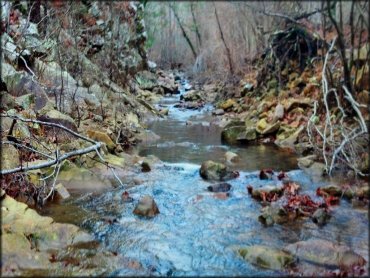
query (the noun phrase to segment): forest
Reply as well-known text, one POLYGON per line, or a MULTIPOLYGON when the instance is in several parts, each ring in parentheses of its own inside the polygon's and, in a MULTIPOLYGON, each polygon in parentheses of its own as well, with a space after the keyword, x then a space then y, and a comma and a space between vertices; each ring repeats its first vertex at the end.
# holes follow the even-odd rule
POLYGON ((134 276, 252 276, 369 277, 369 108, 370 74, 369 1, 319 0, 313 1, 168 1, 14 0, 1 2, 1 78, 0 82, 1 160, 0 168, 1 206, 1 276, 47 276, 134 276))

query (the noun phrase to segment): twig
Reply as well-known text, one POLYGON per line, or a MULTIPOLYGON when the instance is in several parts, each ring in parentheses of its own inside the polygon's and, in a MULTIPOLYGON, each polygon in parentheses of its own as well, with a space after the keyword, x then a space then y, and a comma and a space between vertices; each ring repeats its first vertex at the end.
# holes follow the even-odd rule
POLYGON ((66 153, 57 158, 53 160, 49 160, 45 162, 27 167, 19 167, 7 170, 4 170, 0 171, 0 175, 10 174, 18 172, 34 170, 45 168, 49 167, 58 163, 62 162, 62 161, 74 156, 79 155, 85 154, 96 150, 100 148, 102 144, 101 142, 96 142, 95 144, 89 147, 66 153))
POLYGON ((96 149, 96 152, 101 160, 106 164, 109 169, 110 169, 114 176, 118 181, 121 186, 125 186, 124 185, 120 179, 116 174, 113 168, 114 167, 109 166, 108 164, 101 155, 98 149, 96 149))
POLYGON ((1 114, 0 117, 8 117, 14 119, 21 120, 19 121, 26 122, 37 123, 43 125, 55 127, 62 129, 75 136, 78 138, 82 139, 89 142, 93 144, 96 144, 97 142, 89 138, 79 134, 67 128, 62 125, 54 123, 49 122, 45 122, 37 120, 31 119, 25 119, 21 117, 15 115, 1 114))
POLYGON ((61 168, 61 164, 59 162, 57 165, 57 170, 54 178, 53 183, 48 195, 43 199, 43 205, 45 202, 51 195, 54 191, 56 181, 59 174, 60 168, 61 168))
POLYGON ((34 152, 49 158, 52 159, 53 159, 53 157, 49 155, 35 149, 18 143, 10 141, 2 141, 1 144, 11 144, 21 148, 24 148, 30 150, 32 152, 34 152))

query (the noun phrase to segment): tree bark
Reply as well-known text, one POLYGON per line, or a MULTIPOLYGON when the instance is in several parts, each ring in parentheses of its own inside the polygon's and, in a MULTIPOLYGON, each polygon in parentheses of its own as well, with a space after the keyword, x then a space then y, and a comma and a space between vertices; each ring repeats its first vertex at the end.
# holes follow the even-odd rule
POLYGON ((197 54, 193 45, 182 24, 181 23, 180 19, 173 6, 171 4, 170 7, 171 8, 178 23, 183 35, 189 46, 195 59, 197 58, 197 54))
POLYGON ((353 93, 353 88, 351 80, 350 72, 345 54, 345 45, 343 35, 343 30, 341 30, 333 16, 331 10, 330 0, 327 0, 327 3, 328 15, 337 32, 338 36, 338 38, 337 42, 339 47, 339 51, 341 58, 343 66, 344 79, 344 83, 348 90, 352 93, 353 93))
POLYGON ((235 73, 234 72, 233 66, 232 64, 231 53, 229 48, 226 43, 223 33, 221 25, 219 19, 216 6, 214 2, 213 3, 214 6, 216 19, 220 33, 221 39, 225 47, 227 54, 227 56, 229 64, 229 69, 231 74, 235 73))
POLYGON ((199 45, 200 48, 202 45, 201 37, 198 26, 195 15, 194 10, 194 2, 191 2, 190 7, 193 21, 195 29, 195 33, 196 33, 199 45))

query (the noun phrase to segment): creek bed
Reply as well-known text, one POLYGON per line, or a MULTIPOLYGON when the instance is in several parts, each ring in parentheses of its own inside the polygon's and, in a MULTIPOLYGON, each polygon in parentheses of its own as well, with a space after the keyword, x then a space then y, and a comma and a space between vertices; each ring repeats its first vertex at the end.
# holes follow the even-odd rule
MULTIPOLYGON (((337 243, 345 244, 367 259, 368 255, 368 210, 353 209, 350 203, 342 200, 339 206, 333 207, 333 215, 328 224, 320 228, 309 219, 300 219, 291 224, 264 227, 257 221, 261 205, 249 196, 246 185, 261 186, 271 184, 273 181, 259 180, 258 173, 260 168, 272 168, 277 171, 281 170, 288 171, 289 178, 301 185, 301 193, 310 195, 316 201, 315 188, 334 182, 326 179, 313 179, 297 168, 296 155, 282 151, 271 145, 231 146, 222 145, 220 139, 220 130, 217 126, 209 124, 211 106, 207 106, 200 111, 179 110, 173 107, 179 96, 163 98, 160 104, 170 108, 169 118, 149 123, 149 128, 162 138, 154 143, 139 146, 138 151, 140 155, 155 155, 163 161, 153 167, 152 171, 144 174, 137 169, 136 178, 142 182, 129 190, 131 196, 136 200, 132 203, 122 203, 121 196, 125 189, 120 188, 101 194, 91 194, 69 201, 65 205, 78 206, 82 212, 75 216, 74 221, 94 234, 108 250, 119 253, 140 263, 143 267, 134 272, 123 267, 114 271, 113 275, 172 275, 176 276, 219 275, 261 275, 266 276, 283 274, 282 273, 259 268, 245 262, 235 251, 238 246, 261 244, 277 248, 282 248, 291 243, 312 238, 324 239, 337 243), (230 167, 240 172, 240 176, 228 182, 233 186, 227 199, 218 198, 206 189, 210 183, 200 178, 199 171, 201 162, 210 159, 221 162, 226 151, 231 151, 240 155, 240 160, 230 167), (138 198, 148 194, 154 198, 161 213, 151 219, 141 218, 132 213, 138 198), (107 218, 116 220, 107 224, 107 218)), ((49 208, 49 215, 59 217, 67 222, 73 220, 59 216, 62 205, 49 208)))

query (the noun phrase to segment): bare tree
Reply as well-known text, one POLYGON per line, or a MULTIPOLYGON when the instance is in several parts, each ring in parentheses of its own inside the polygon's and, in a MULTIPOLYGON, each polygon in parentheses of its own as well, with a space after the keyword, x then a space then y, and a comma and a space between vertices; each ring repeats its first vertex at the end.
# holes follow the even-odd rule
POLYGON ((213 1, 215 15, 219 30, 221 39, 225 47, 227 55, 229 66, 230 74, 234 74, 234 71, 232 62, 231 53, 229 48, 226 43, 223 32, 220 21, 218 15, 216 5, 213 1))
POLYGON ((180 19, 173 5, 171 4, 170 3, 170 7, 173 12, 174 15, 180 28, 182 32, 182 34, 184 38, 188 44, 190 48, 195 59, 197 58, 197 54, 193 45, 189 37, 184 28, 183 24, 182 24, 180 19))

